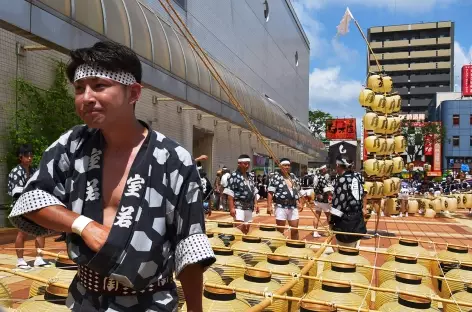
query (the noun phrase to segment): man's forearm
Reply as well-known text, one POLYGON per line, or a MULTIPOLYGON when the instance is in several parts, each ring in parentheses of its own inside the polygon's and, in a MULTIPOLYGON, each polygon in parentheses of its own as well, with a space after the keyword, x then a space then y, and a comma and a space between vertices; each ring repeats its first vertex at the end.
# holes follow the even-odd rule
POLYGON ((53 230, 59 232, 65 232, 69 233, 72 231, 71 228, 74 221, 79 215, 76 213, 69 210, 62 206, 54 205, 56 206, 50 206, 31 212, 25 214, 24 217, 45 228, 53 230))
POLYGON ((228 205, 230 210, 234 209, 234 198, 231 196, 229 196, 227 197, 228 201, 228 205))
POLYGON ((267 196, 267 198, 268 208, 272 208, 272 197, 273 197, 272 193, 269 192, 267 196))
POLYGON ((203 282, 203 267, 199 264, 192 264, 184 268, 180 274, 179 277, 184 293, 185 298, 188 312, 202 312, 202 304, 203 282))

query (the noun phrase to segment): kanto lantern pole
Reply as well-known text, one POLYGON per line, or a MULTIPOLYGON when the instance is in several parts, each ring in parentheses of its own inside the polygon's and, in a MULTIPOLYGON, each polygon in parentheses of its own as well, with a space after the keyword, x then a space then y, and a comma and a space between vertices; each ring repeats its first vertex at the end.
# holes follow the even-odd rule
POLYGON ((375 61, 378 68, 379 73, 383 72, 382 71, 381 67, 376 55, 373 51, 368 40, 359 24, 355 18, 353 18, 353 20, 357 28, 361 34, 367 45, 371 54, 373 55, 375 61))

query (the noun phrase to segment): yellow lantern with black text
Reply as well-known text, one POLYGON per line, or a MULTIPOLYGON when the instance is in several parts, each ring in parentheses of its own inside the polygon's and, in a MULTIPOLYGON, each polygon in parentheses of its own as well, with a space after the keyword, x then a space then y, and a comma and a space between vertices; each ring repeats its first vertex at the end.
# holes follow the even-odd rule
POLYGON ((364 129, 368 131, 376 131, 374 130, 378 127, 379 121, 378 116, 376 113, 372 112, 369 112, 364 115, 363 120, 364 129))
POLYGON ((390 114, 392 114, 395 108, 396 104, 396 100, 395 96, 387 96, 387 99, 385 113, 390 114))
POLYGON ((375 186, 376 194, 374 196, 375 199, 379 199, 383 198, 383 190, 384 186, 383 182, 375 181, 377 182, 373 182, 375 186))
POLYGON ((392 157, 393 164, 393 168, 392 173, 397 174, 402 172, 404 167, 404 162, 402 157, 398 156, 393 158, 392 157))
POLYGON ((396 132, 397 126, 397 117, 396 117, 391 116, 387 117, 387 125, 386 134, 393 134, 396 132))
POLYGON ((386 134, 388 127, 387 117, 383 116, 379 116, 379 122, 377 128, 373 131, 377 134, 386 134))
POLYGON ((386 139, 387 150, 386 154, 389 155, 394 154, 395 152, 395 142, 393 137, 390 137, 386 139))
POLYGON ((371 89, 366 88, 362 90, 359 96, 359 103, 360 103, 362 107, 371 107, 374 100, 375 94, 371 89))
POLYGON ((394 116, 396 117, 392 117, 394 118, 396 122, 395 121, 395 126, 394 133, 400 132, 402 124, 402 118, 398 116, 394 116))
POLYGON ((375 159, 369 159, 364 161, 364 167, 365 173, 369 176, 376 176, 379 174, 380 170, 380 164, 379 160, 375 159))
POLYGON ((383 188, 383 195, 386 196, 392 196, 394 193, 395 189, 395 185, 393 180, 391 179, 385 179, 383 182, 384 187, 383 188))
POLYGON ((401 95, 396 94, 391 96, 393 99, 394 97, 395 104, 393 109, 393 113, 399 112, 401 110, 402 100, 400 96, 401 95))
POLYGON ((377 150, 377 155, 387 155, 387 142, 385 138, 379 137, 379 141, 380 147, 378 151, 377 150))
POLYGON ((371 106, 371 109, 376 112, 385 114, 384 113, 386 112, 387 99, 384 95, 378 94, 376 94, 374 98, 374 100, 371 106))
POLYGON ((375 182, 367 181, 364 184, 364 191, 368 199, 373 198, 376 194, 376 186, 375 182))
POLYGON ((384 160, 379 160, 379 173, 378 171, 377 177, 384 177, 385 175, 385 164, 384 160))
POLYGON ((394 137, 395 143, 395 152, 399 154, 404 153, 406 149, 407 143, 406 145, 406 140, 404 136, 399 135, 394 137))
POLYGON ((385 171, 384 175, 387 177, 388 177, 392 174, 393 170, 393 166, 394 166, 393 160, 387 159, 385 160, 384 161, 385 167, 385 171))
POLYGON ((401 182, 400 178, 394 177, 390 178, 393 180, 395 186, 395 190, 394 193, 397 194, 400 192, 401 186, 401 182))
POLYGON ((391 93, 393 84, 392 79, 390 76, 375 74, 373 74, 368 77, 367 86, 375 92, 378 93, 391 93))
POLYGON ((369 136, 364 139, 364 146, 366 149, 368 153, 376 153, 380 151, 380 141, 379 137, 375 136, 369 136))

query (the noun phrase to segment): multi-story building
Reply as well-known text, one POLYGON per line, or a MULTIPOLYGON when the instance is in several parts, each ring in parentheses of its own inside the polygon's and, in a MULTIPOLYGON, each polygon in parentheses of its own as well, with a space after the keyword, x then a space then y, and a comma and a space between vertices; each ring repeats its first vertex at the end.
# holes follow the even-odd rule
MULTIPOLYGON (((16 78, 26 79, 42 88, 47 88, 53 80, 54 60, 68 60, 67 51, 81 47, 90 46, 98 40, 112 40, 129 46, 142 58, 144 94, 136 107, 137 116, 165 135, 179 142, 195 155, 207 154, 209 158, 203 165, 209 176, 213 178, 218 168, 224 165, 235 169, 239 153, 268 157, 263 145, 251 132, 241 115, 230 102, 229 98, 193 50, 158 0, 90 0, 86 1, 62 0, 0 0, 0 103, 0 133, 5 131, 5 126, 11 118, 6 114, 14 104, 15 97, 10 82, 16 78)), ((187 0, 173 0, 173 7, 210 58, 238 100, 271 147, 277 157, 291 157, 295 173, 303 170, 309 160, 325 159, 327 152, 323 150, 323 144, 312 137, 308 129, 309 85, 309 42, 289 0, 253 1, 187 0)), ((0 205, 5 202, 7 168, 0 164, 0 205)), ((4 145, 0 144, 0 156, 5 152, 4 145)))
MULTIPOLYGON (((368 40, 381 66, 382 71, 393 77, 395 90, 402 96, 402 113, 409 114, 427 114, 428 106, 438 92, 454 91, 454 22, 443 21, 439 22, 370 27, 368 31, 368 40)), ((379 72, 373 55, 369 52, 367 70, 371 72, 379 72)))

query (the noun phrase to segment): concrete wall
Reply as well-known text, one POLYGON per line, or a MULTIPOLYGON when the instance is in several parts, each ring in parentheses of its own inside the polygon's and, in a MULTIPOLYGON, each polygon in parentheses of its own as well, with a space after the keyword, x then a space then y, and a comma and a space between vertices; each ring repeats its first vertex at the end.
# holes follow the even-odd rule
MULTIPOLYGON (((164 96, 148 89, 144 89, 141 100, 137 104, 136 114, 138 118, 147 122, 155 129, 180 143, 189 151, 193 151, 193 131, 194 127, 202 128, 214 133, 212 145, 212 158, 209 173, 212 179, 220 166, 225 165, 232 169, 236 167, 238 155, 244 153, 251 155, 255 152, 266 154, 262 144, 253 136, 249 137, 249 133, 245 132, 240 133, 240 129, 228 123, 213 117, 208 117, 202 112, 194 109, 190 110, 183 104, 177 101, 163 101, 164 96), (184 108, 181 112, 177 111, 179 106, 184 108), (198 115, 206 116, 199 120, 198 115), (218 121, 215 127, 214 120, 218 121)), ((5 126, 11 118, 8 113, 14 109, 15 93, 10 83, 16 78, 16 43, 19 42, 25 45, 37 44, 0 28, 0 88, 0 133, 4 134, 5 126)), ((62 60, 67 62, 68 56, 52 50, 43 51, 27 52, 25 56, 18 58, 18 76, 27 80, 42 88, 48 88, 53 80, 54 60, 62 60)), ((307 164, 307 159, 299 157, 296 153, 278 144, 272 144, 271 147, 278 157, 288 157, 297 163, 307 164)), ((6 203, 6 183, 9 169, 4 164, 0 164, 0 206, 6 203)), ((0 142, 0 158, 5 152, 5 146, 0 142)))

